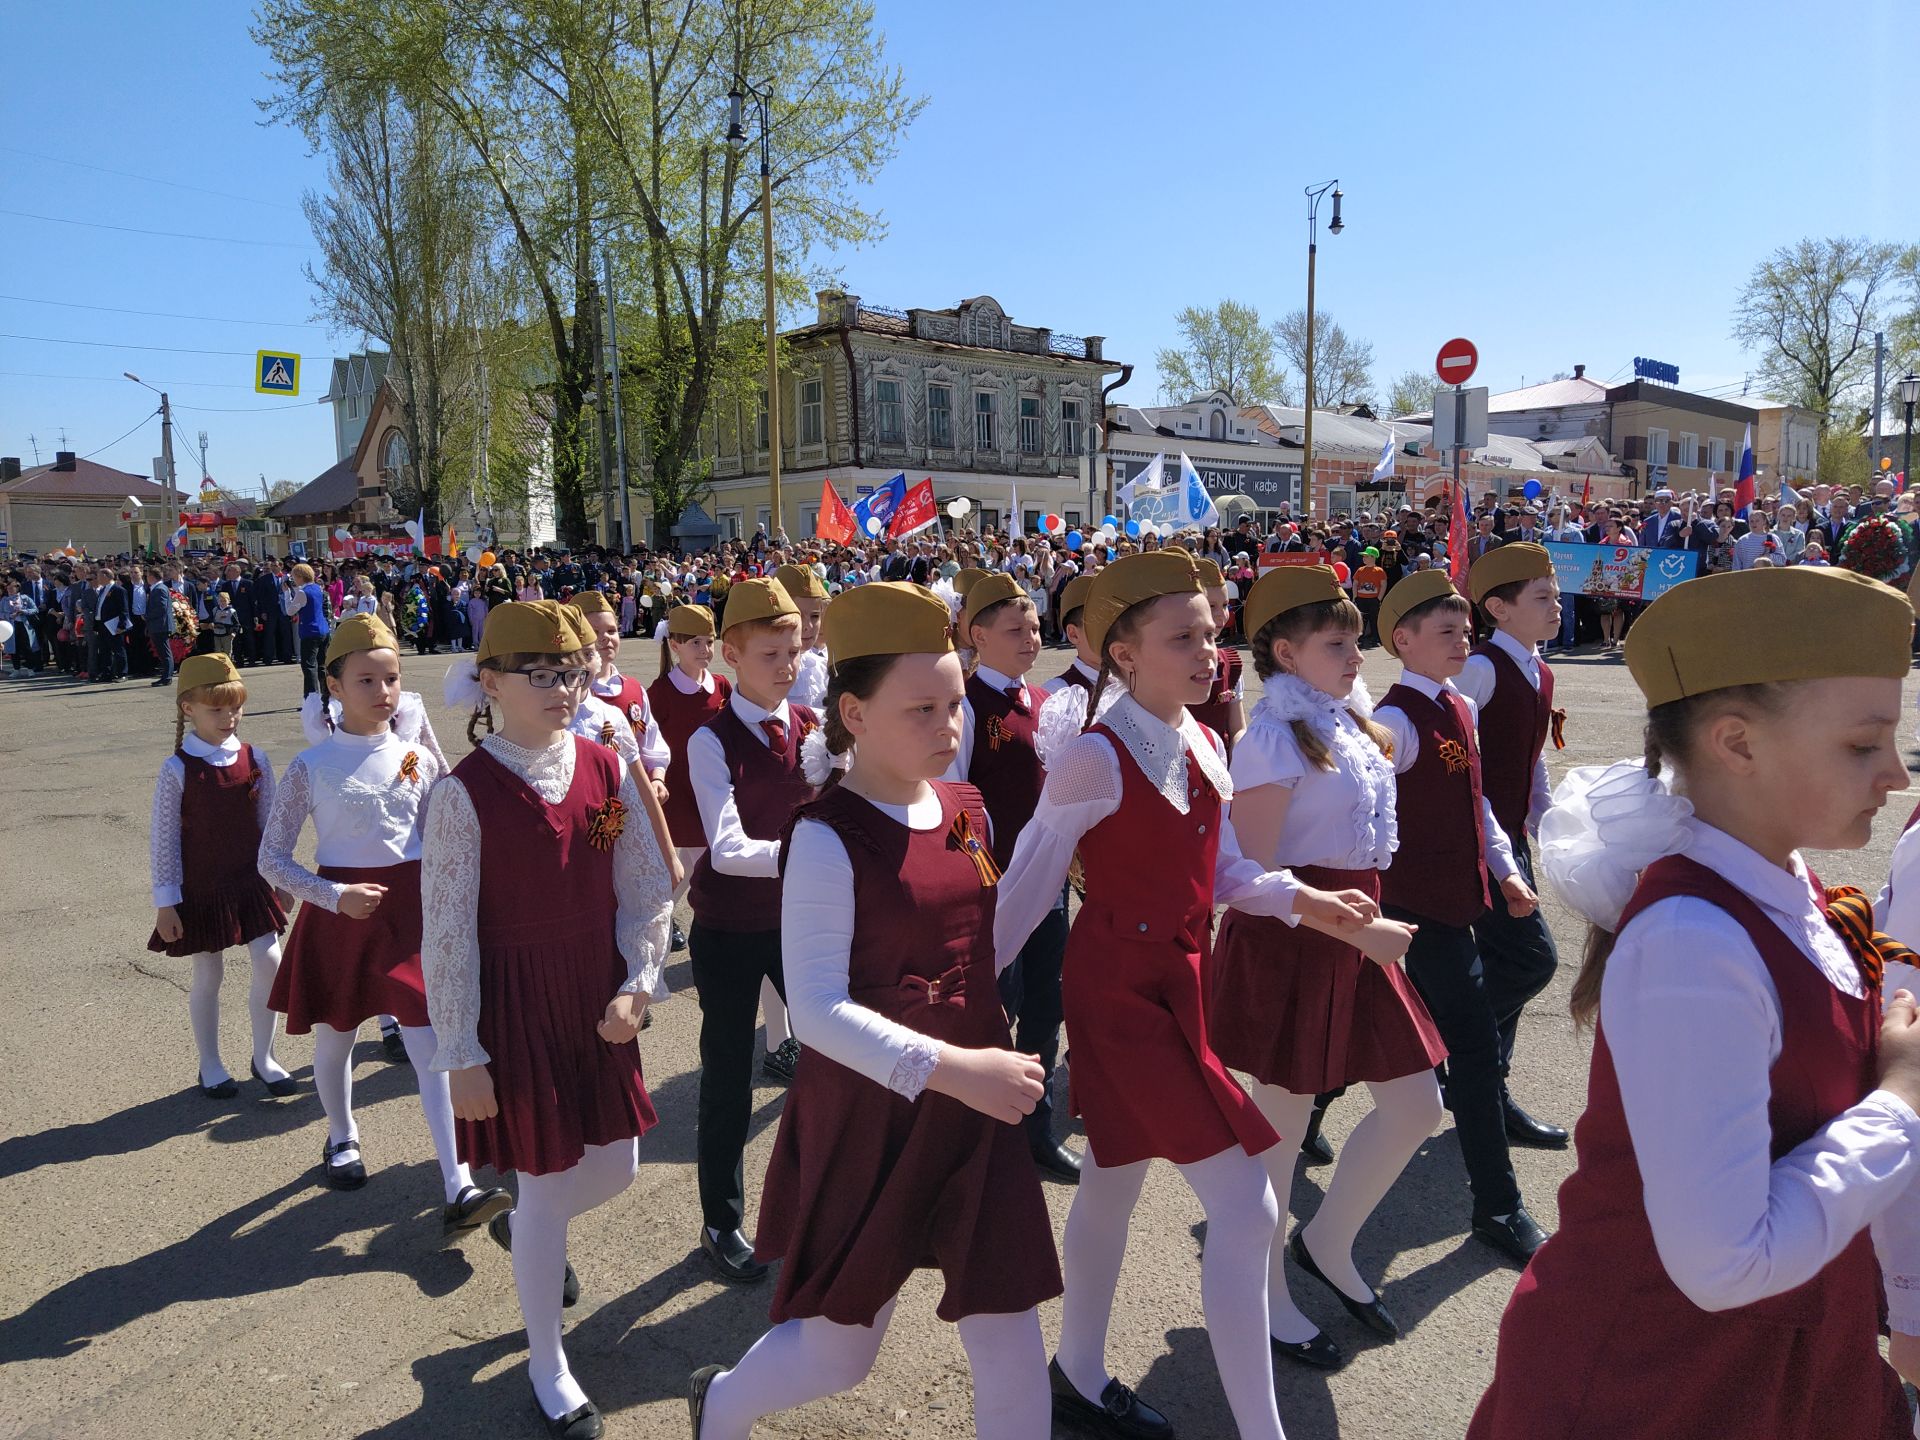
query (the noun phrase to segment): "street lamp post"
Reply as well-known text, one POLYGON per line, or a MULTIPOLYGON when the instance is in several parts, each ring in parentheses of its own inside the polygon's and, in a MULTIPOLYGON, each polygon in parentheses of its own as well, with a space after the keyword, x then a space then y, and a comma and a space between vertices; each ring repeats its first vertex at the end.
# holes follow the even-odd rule
POLYGON ((1912 435, 1915 406, 1920 403, 1920 376, 1910 372, 1897 385, 1904 409, 1903 462, 1902 475, 1903 485, 1911 479, 1912 453, 1912 435))
POLYGON ((1314 380, 1315 279, 1317 249, 1317 212, 1319 203, 1328 190, 1332 190, 1332 214, 1329 227, 1329 234, 1336 235, 1344 229, 1341 208, 1343 196, 1337 179, 1305 190, 1309 205, 1309 242, 1306 329, 1303 480, 1303 505, 1308 518, 1312 516, 1314 380))
POLYGON ((169 396, 130 372, 123 372, 124 377, 159 395, 163 429, 162 454, 166 473, 164 477, 155 477, 163 486, 163 512, 166 533, 170 538, 178 524, 175 511, 173 486, 174 468, 172 446, 172 425, 169 396))
POLYGON ((729 115, 728 142, 737 147, 745 145, 744 108, 747 97, 753 98, 759 119, 761 199, 764 241, 764 293, 767 360, 767 404, 771 530, 767 541, 773 545, 784 529, 781 493, 781 454, 774 263, 774 237, 771 208, 771 179, 769 135, 772 92, 770 79, 758 87, 738 78, 729 93, 729 115))

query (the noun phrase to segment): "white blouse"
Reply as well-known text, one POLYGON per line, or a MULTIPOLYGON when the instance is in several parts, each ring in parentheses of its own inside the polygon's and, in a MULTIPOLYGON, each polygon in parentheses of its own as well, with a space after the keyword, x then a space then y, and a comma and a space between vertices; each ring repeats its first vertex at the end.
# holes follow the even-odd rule
MULTIPOLYGON (((438 1042, 432 1069, 445 1072, 483 1064, 490 1058, 478 1041, 481 960, 478 918, 483 836, 472 801, 458 778, 448 774, 434 787, 426 817, 422 849, 422 895, 424 926, 421 956, 429 1015, 438 1042)), ((612 903, 617 944, 628 971, 619 993, 644 994, 657 1001, 668 998, 663 976, 672 911, 670 877, 649 824, 627 823, 614 845, 612 903)), ((526 782, 548 804, 558 803, 572 787, 576 763, 575 736, 564 732, 546 749, 535 751, 515 746, 496 733, 481 741, 489 754, 526 782)), ((623 770, 619 796, 632 816, 644 815, 630 770, 623 770)))
POLYGON ((1372 708, 1362 681, 1351 700, 1337 700, 1290 674, 1272 675, 1233 752, 1232 775, 1236 792, 1243 793, 1267 785, 1281 785, 1292 792, 1274 855, 1261 858, 1274 867, 1312 865, 1347 870, 1386 869, 1398 847, 1394 765, 1349 712, 1350 705, 1367 714, 1372 708), (1298 719, 1329 747, 1335 766, 1329 770, 1308 762, 1292 729, 1298 719))
POLYGON ((796 663, 796 678, 788 697, 790 702, 818 710, 825 700, 829 677, 827 656, 823 650, 811 649, 802 652, 796 663))
POLYGON ((610 744, 624 768, 641 762, 642 750, 631 724, 620 710, 596 694, 590 692, 582 696, 569 721, 570 733, 603 745, 610 744))
MULTIPOLYGON (((1083 733, 1062 747, 1052 763, 1032 822, 1022 832, 998 889, 994 942, 1001 969, 1012 961, 1040 921, 1057 905, 1081 836, 1119 809, 1122 797, 1122 764, 1135 764, 1181 815, 1189 812, 1186 763, 1190 753, 1223 800, 1230 802, 1233 787, 1220 742, 1183 711, 1179 726, 1172 726, 1145 711, 1128 693, 1113 690, 1100 718, 1120 739, 1119 751, 1098 732, 1083 733)), ((1214 903, 1297 923, 1293 900, 1300 886, 1286 870, 1271 871, 1240 853, 1230 820, 1223 809, 1214 880, 1214 903)))
MULTIPOLYGON (((827 823, 805 818, 794 826, 782 894, 782 955, 793 1034, 805 1045, 910 1100, 921 1095, 941 1055, 942 1043, 849 999, 849 964, 856 922, 853 869, 842 839, 827 823)), ((871 804, 889 819, 918 830, 937 828, 943 811, 938 794, 931 794, 910 806, 871 804)))
MULTIPOLYGON (((1777 1162, 1770 1160, 1770 1071, 1782 1050, 1780 998, 1756 947, 1732 915, 1704 900, 1674 896, 1642 910, 1619 934, 1601 984, 1601 1022, 1616 1069, 1627 1124, 1642 1177, 1644 1203, 1660 1259, 1675 1285, 1703 1310, 1723 1311, 1786 1292, 1809 1280, 1906 1191, 1919 1169, 1920 1117, 1890 1091, 1874 1090, 1777 1162)), ((1685 853, 1739 888, 1776 923, 1824 978, 1849 995, 1865 994, 1855 962, 1823 916, 1804 866, 1796 855, 1790 874, 1723 832, 1690 818, 1685 853)))
MULTIPOLYGON (((1483 857, 1496 884, 1519 873, 1509 839, 1495 818, 1490 803, 1482 793, 1483 857)), ((1396 773, 1405 773, 1417 760, 1420 747, 1420 732, 1407 715, 1396 706, 1381 706, 1371 717, 1390 733, 1393 739, 1396 773)), ((1436 682, 1403 669, 1400 682, 1436 701, 1443 690, 1459 694, 1449 682, 1436 682)), ((1477 727, 1478 708, 1472 700, 1463 696, 1470 715, 1477 727)))
MULTIPOLYGON (((636 731, 630 717, 623 717, 637 738, 637 750, 644 769, 652 776, 664 772, 671 760, 671 752, 659 728, 650 703, 642 686, 640 704, 643 710, 643 719, 636 731)), ((609 702, 620 690, 624 679, 616 667, 608 667, 604 674, 592 683, 591 692, 594 697, 609 702)), ((620 709, 616 704, 608 703, 607 708, 619 715, 620 709)))
MULTIPOLYGON (((1470 655, 1453 686, 1474 705, 1476 716, 1493 697, 1497 684, 1497 672, 1492 661, 1480 655, 1470 655)), ((1541 685, 1541 660, 1537 651, 1522 644, 1503 631, 1495 629, 1490 642, 1505 651, 1514 661, 1537 695, 1541 685)), ((1544 749, 1535 764, 1531 782, 1528 815, 1528 832, 1537 832, 1539 822, 1551 802, 1551 785, 1544 749)))
MULTIPOLYGON (((1891 1328, 1904 1334, 1920 1335, 1920 1188, 1911 1185, 1873 1224, 1873 1238, 1880 1258, 1891 1328)), ((1920 949, 1920 825, 1903 832, 1893 852, 1889 881, 1876 904, 1876 927, 1910 948, 1920 949)), ((1920 970, 1897 960, 1887 966, 1882 993, 1888 1001, 1902 987, 1920 998, 1920 970)))
MULTIPOLYGON (((184 792, 185 766, 177 755, 169 755, 160 767, 152 802, 150 831, 150 868, 153 902, 156 908, 176 907, 182 903, 184 860, 182 851, 181 806, 184 792)), ((212 747, 188 730, 180 746, 187 754, 223 769, 238 760, 242 743, 237 734, 212 747)), ((263 749, 253 747, 260 780, 255 797, 256 814, 263 830, 268 821, 275 793, 274 773, 263 749)))

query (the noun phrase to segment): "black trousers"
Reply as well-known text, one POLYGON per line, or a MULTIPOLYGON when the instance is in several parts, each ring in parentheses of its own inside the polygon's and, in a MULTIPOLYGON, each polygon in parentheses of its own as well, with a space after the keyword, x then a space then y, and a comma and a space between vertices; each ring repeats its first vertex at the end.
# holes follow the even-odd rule
POLYGON ((779 931, 738 932, 714 930, 696 920, 687 934, 692 975, 702 1014, 699 1046, 701 1065, 697 1110, 697 1179, 704 1225, 722 1234, 742 1228, 744 1216, 743 1154, 752 1114, 754 1044, 762 978, 769 979, 785 1000, 779 931))
POLYGON ((324 635, 310 635, 299 637, 299 657, 303 678, 303 697, 318 692, 325 694, 324 666, 330 636, 324 635))
MULTIPOLYGON (((1526 1005, 1549 985, 1558 967, 1557 948, 1540 909, 1523 919, 1511 916, 1496 889, 1490 911, 1472 927, 1485 971, 1487 986, 1499 1025, 1503 1078, 1511 1060, 1519 1019, 1526 1005)), ((1537 894, 1533 858, 1525 834, 1510 838, 1522 877, 1537 894)))
POLYGON ((1477 1214, 1508 1215, 1520 1205, 1520 1193, 1510 1157, 1504 1118, 1500 1028, 1494 1001, 1472 928, 1451 926, 1393 907, 1382 907, 1388 918, 1419 926, 1406 957, 1407 970, 1448 1048, 1447 1092, 1477 1214))
POLYGON ((1063 1015, 1062 968, 1069 929, 1065 905, 1051 910, 1032 933, 1013 962, 998 977, 1000 997, 1013 1026, 1015 1049, 1038 1056, 1049 1077, 1048 1088, 1025 1121, 1030 1146, 1039 1151, 1054 1144, 1051 1078, 1057 1064, 1063 1015))

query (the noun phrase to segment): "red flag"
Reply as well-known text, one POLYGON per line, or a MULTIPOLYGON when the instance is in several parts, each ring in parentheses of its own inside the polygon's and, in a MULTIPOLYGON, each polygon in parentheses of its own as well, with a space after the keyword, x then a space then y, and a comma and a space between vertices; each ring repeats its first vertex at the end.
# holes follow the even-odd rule
POLYGON ((888 529, 889 537, 901 538, 937 524, 938 516, 931 476, 906 491, 906 496, 896 508, 888 529))
POLYGON ((1453 503, 1447 544, 1449 571, 1456 588, 1465 594, 1467 587, 1469 534, 1464 483, 1456 483, 1453 487, 1453 503))
POLYGON ((1583 515, 1591 508, 1591 478, 1589 474, 1584 481, 1581 504, 1583 515))
POLYGON ((815 537, 839 545, 846 545, 854 537, 855 527, 853 514, 837 494, 829 479, 824 479, 820 508, 815 523, 815 537))

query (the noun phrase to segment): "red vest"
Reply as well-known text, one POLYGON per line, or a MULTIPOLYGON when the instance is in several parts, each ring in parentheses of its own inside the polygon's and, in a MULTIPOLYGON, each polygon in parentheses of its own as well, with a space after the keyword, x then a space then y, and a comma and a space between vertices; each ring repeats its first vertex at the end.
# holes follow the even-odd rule
POLYGON ((217 766, 182 749, 175 751, 184 768, 180 816, 183 897, 258 881, 258 854, 262 833, 255 801, 261 774, 254 747, 242 741, 237 757, 231 765, 217 766))
POLYGON ((972 748, 968 764, 968 781, 981 792, 992 827, 992 854, 1003 871, 1010 864, 1018 834, 1032 818, 1046 775, 1037 753, 1037 704, 1040 693, 1030 686, 1023 687, 1029 703, 1025 707, 975 674, 966 679, 965 694, 974 716, 972 748))
MULTIPOLYGON (((745 834, 755 840, 775 840, 783 834, 795 809, 813 799, 816 792, 806 781, 798 763, 802 740, 818 723, 811 708, 790 704, 787 755, 779 756, 746 726, 729 704, 705 728, 720 740, 727 764, 735 807, 745 834)), ((710 850, 697 861, 688 895, 697 921, 711 930, 743 932, 777 931, 780 926, 781 880, 777 877, 748 877, 722 873, 712 867, 710 850)))
POLYGON ((598 697, 618 710, 637 734, 644 730, 648 713, 648 693, 638 680, 623 673, 619 690, 614 695, 602 695, 598 697))
MULTIPOLYGON (((1523 1274, 1503 1320, 1496 1375, 1474 1418, 1468 1440, 1543 1440, 1614 1435, 1669 1440, 1702 1436, 1765 1436, 1772 1440, 1893 1440, 1911 1434, 1899 1380, 1879 1355, 1880 1277, 1869 1234, 1864 1229, 1816 1276, 1793 1290, 1732 1310, 1708 1313, 1674 1286, 1656 1250, 1614 1064, 1602 1028, 1591 1061, 1587 1108, 1575 1131, 1578 1167, 1559 1192, 1560 1227, 1523 1274)), ((1662 899, 1687 895, 1711 902, 1741 923, 1765 964, 1780 999, 1781 1051, 1770 1072, 1771 1158, 1776 1161, 1876 1088, 1879 1012, 1872 999, 1842 994, 1747 896, 1694 860, 1676 855, 1656 862, 1646 870, 1620 924, 1662 899)))
POLYGON ((1440 702, 1401 682, 1390 689, 1380 704, 1404 712, 1420 738, 1415 763, 1396 778, 1396 808, 1401 835, 1418 838, 1410 850, 1406 846, 1382 878, 1382 903, 1454 927, 1470 926, 1489 907, 1488 876, 1484 856, 1481 761, 1470 712, 1462 697, 1443 689, 1440 702))
POLYGON ((1194 718, 1229 742, 1232 733, 1228 714, 1234 695, 1234 690, 1244 665, 1236 649, 1222 644, 1219 650, 1213 686, 1208 699, 1200 705, 1187 707, 1194 718))
POLYGON ((713 692, 697 691, 690 695, 682 693, 667 674, 663 674, 646 690, 653 714, 671 754, 665 778, 669 794, 663 808, 674 845, 679 848, 704 848, 707 843, 688 772, 686 746, 692 735, 725 708, 732 688, 725 676, 713 675, 713 692))
POLYGON ((1479 710, 1478 727, 1483 749, 1483 771, 1485 792, 1497 821, 1517 848, 1525 843, 1527 819, 1531 801, 1533 775, 1550 731, 1554 683, 1553 673, 1543 660, 1539 663, 1540 685, 1537 692, 1509 651, 1491 640, 1473 651, 1490 662, 1496 675, 1494 693, 1479 710), (1484 753, 1487 744, 1494 746, 1490 754, 1484 753))

